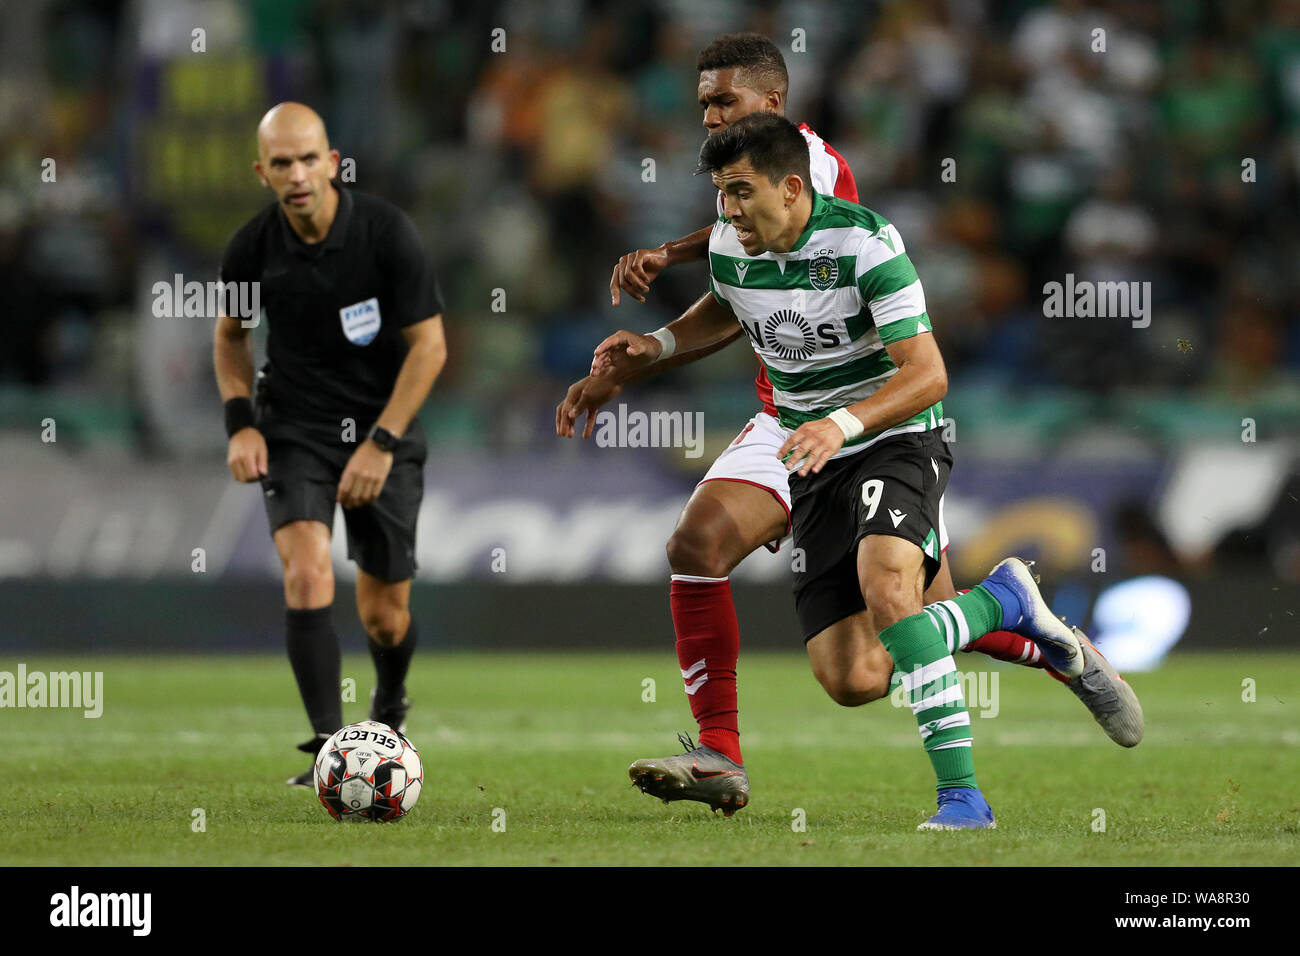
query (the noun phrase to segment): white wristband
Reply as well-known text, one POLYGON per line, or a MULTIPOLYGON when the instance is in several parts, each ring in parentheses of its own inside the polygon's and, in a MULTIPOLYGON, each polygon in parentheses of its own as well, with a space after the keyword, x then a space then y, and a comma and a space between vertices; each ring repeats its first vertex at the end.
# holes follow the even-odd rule
POLYGON ((653 338, 660 342, 662 348, 661 352, 656 361, 663 361, 669 358, 675 353, 676 345, 675 336, 667 327, 663 327, 653 332, 649 333, 649 337, 653 338))
POLYGON ((866 429, 860 420, 845 408, 838 408, 827 417, 840 427, 846 441, 851 440, 863 434, 866 429))

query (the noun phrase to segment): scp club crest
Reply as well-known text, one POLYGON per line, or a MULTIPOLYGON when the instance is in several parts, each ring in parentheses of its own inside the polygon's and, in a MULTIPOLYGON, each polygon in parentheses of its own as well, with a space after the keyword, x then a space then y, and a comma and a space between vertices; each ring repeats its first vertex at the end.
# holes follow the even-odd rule
POLYGON ((834 287, 838 278, 839 268, 837 260, 831 256, 821 255, 811 260, 809 266, 809 279, 813 288, 819 291, 824 291, 834 287))
POLYGON ((812 355, 816 347, 816 340, 811 326, 801 314, 792 310, 780 310, 769 316, 764 325, 764 341, 767 348, 779 357, 786 359, 807 359, 812 355))

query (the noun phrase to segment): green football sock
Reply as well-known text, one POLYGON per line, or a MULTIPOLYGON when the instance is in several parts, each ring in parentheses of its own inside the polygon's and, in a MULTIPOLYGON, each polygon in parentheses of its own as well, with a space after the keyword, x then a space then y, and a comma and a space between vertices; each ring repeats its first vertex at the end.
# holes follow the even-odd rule
MULTIPOLYGON (((982 586, 978 585, 967 593, 945 601, 936 602, 925 607, 923 611, 930 616, 944 637, 950 653, 954 654, 987 633, 1001 629, 1002 609, 996 600, 982 586)), ((891 677, 890 686, 891 693, 902 681, 902 673, 896 668, 891 677)))
MULTIPOLYGON (((884 629, 878 636, 894 660, 895 673, 900 675, 920 731, 924 747, 935 771, 939 789, 958 787, 976 788, 969 715, 966 708, 956 667, 943 631, 928 611, 910 616, 884 629)), ((994 603, 991 597, 984 595, 985 600, 994 603)), ((975 592, 957 599, 969 597, 975 592)))
POLYGON ((950 653, 956 653, 972 641, 1001 628, 1003 617, 1002 607, 997 601, 983 586, 978 585, 968 592, 951 599, 927 605, 923 610, 932 617, 944 638, 950 653))

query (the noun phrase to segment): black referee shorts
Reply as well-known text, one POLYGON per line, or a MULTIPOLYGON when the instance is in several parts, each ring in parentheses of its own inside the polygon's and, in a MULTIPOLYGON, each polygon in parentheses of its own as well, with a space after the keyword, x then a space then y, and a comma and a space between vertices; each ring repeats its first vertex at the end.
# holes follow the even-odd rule
MULTIPOLYGON (((268 475, 261 480, 271 533, 288 523, 301 520, 320 521, 333 530, 338 486, 344 470, 358 443, 343 443, 339 429, 281 420, 265 408, 258 423, 268 446, 268 475)), ((349 557, 365 572, 384 581, 395 582, 412 578, 416 569, 415 552, 416 523, 423 496, 423 467, 427 454, 427 439, 418 420, 413 420, 394 455, 394 462, 378 499, 363 507, 343 510, 349 557)))
POLYGON ((865 609, 857 568, 858 543, 866 536, 876 534, 900 537, 917 545, 924 552, 925 586, 929 586, 940 567, 940 503, 952 466, 952 455, 937 429, 889 437, 861 452, 828 462, 819 474, 791 475, 793 545, 803 560, 795 565, 794 594, 797 614, 805 643, 829 626, 865 609))

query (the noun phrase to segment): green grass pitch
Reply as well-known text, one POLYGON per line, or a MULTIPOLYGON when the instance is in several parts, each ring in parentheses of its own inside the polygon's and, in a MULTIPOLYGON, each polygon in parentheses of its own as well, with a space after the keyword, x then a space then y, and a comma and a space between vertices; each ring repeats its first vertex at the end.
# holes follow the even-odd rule
MULTIPOLYGON (((1300 759, 1300 656, 1183 655, 1132 681, 1145 704, 1147 739, 1131 752, 1112 744, 1069 691, 1039 672, 997 665, 999 713, 986 719, 972 711, 978 778, 998 817, 996 832, 916 833, 915 826, 933 811, 933 779, 910 712, 883 701, 850 710, 827 700, 799 655, 743 655, 740 666, 743 743, 752 786, 751 805, 729 820, 692 801, 666 805, 634 790, 625 773, 632 759, 678 752, 675 730, 694 729, 670 648, 664 654, 422 654, 416 658, 408 695, 415 701, 407 731, 425 759, 425 790, 413 814, 396 824, 347 826, 332 821, 311 793, 282 784, 309 762, 292 748, 308 734, 288 663, 282 656, 26 659, 27 670, 103 670, 105 709, 98 720, 67 710, 4 709, 6 781, 0 806, 0 842, 8 865, 658 865, 752 864, 843 865, 1294 865, 1300 826, 1300 795, 1294 786, 1300 759), (1256 701, 1243 701, 1243 678, 1254 678, 1256 701), (646 677, 655 680, 655 702, 644 702, 646 677), (205 830, 194 832, 194 809, 204 810, 205 830)), ((367 657, 346 657, 343 674, 356 680, 356 703, 345 704, 346 720, 363 720, 374 671, 367 657)), ((986 667, 985 659, 962 654, 959 667, 986 667)), ((0 658, 0 670, 15 671, 17 661, 0 658)))

